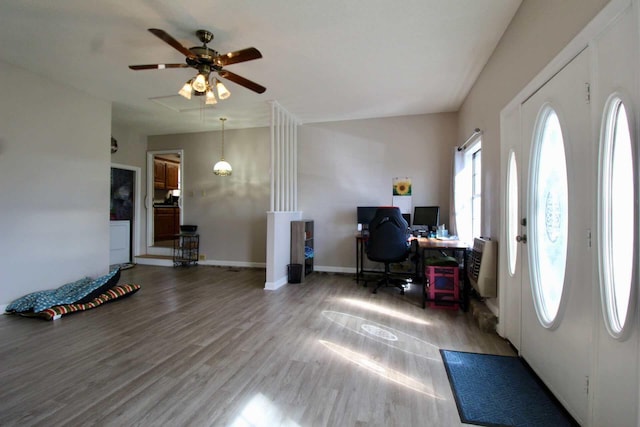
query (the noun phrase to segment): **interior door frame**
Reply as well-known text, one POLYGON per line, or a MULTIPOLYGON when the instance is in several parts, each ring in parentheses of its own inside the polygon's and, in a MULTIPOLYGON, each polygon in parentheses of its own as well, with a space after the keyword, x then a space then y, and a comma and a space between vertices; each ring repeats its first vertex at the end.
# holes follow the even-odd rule
POLYGON ((184 195, 184 149, 169 149, 167 150, 153 150, 147 151, 147 188, 145 201, 145 205, 147 212, 147 237, 146 241, 147 253, 153 253, 161 255, 165 252, 170 252, 170 249, 159 248, 154 246, 154 215, 153 206, 154 184, 154 159, 155 155, 170 154, 176 154, 180 156, 179 174, 180 178, 179 182, 180 184, 181 195, 178 202, 180 209, 180 224, 182 224, 184 211, 183 203, 184 195))
POLYGON ((132 259, 137 256, 141 255, 140 243, 142 240, 140 223, 141 215, 141 167, 132 166, 116 163, 111 163, 110 170, 114 168, 133 171, 134 175, 134 215, 132 227, 133 233, 133 250, 131 256, 132 259))

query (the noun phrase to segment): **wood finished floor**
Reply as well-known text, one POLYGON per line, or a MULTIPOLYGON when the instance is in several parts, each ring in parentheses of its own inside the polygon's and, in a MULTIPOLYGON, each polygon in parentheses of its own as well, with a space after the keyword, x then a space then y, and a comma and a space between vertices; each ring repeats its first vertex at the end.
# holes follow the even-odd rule
POLYGON ((175 268, 140 266, 122 272, 120 283, 138 283, 143 288, 135 295, 86 312, 72 314, 52 322, 9 315, 0 316, 0 425, 210 426, 461 426, 454 400, 438 350, 443 349, 513 355, 510 345, 496 335, 479 331, 469 313, 421 308, 417 286, 404 296, 389 288, 372 295, 369 289, 357 285, 351 276, 314 273, 302 284, 290 284, 276 291, 264 291, 265 271, 260 269, 239 269, 204 266, 175 268))

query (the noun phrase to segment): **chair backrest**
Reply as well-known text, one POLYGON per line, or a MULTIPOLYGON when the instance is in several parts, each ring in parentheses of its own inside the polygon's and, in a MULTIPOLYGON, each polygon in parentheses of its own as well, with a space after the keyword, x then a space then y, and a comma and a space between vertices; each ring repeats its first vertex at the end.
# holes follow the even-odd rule
POLYGON ((375 216, 369 225, 369 236, 367 244, 367 257, 373 261, 382 262, 396 262, 404 260, 408 254, 408 224, 402 216, 399 208, 395 207, 384 207, 377 209, 375 216))

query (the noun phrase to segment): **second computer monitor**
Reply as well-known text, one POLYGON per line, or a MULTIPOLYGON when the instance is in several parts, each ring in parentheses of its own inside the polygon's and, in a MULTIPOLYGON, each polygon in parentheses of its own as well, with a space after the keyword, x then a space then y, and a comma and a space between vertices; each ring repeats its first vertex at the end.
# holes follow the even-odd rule
POLYGON ((421 207, 417 206, 414 208, 413 223, 414 228, 419 229, 433 230, 436 229, 439 223, 439 206, 433 206, 421 207))

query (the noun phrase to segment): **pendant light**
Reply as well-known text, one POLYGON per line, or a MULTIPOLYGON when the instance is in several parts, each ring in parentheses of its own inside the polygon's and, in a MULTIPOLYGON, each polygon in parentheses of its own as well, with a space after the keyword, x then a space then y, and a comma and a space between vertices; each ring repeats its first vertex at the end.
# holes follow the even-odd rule
POLYGON ((224 123, 227 119, 222 117, 220 120, 222 124, 222 135, 221 156, 221 160, 216 163, 213 168, 214 174, 221 176, 228 176, 232 174, 232 168, 230 164, 224 160, 224 123))

